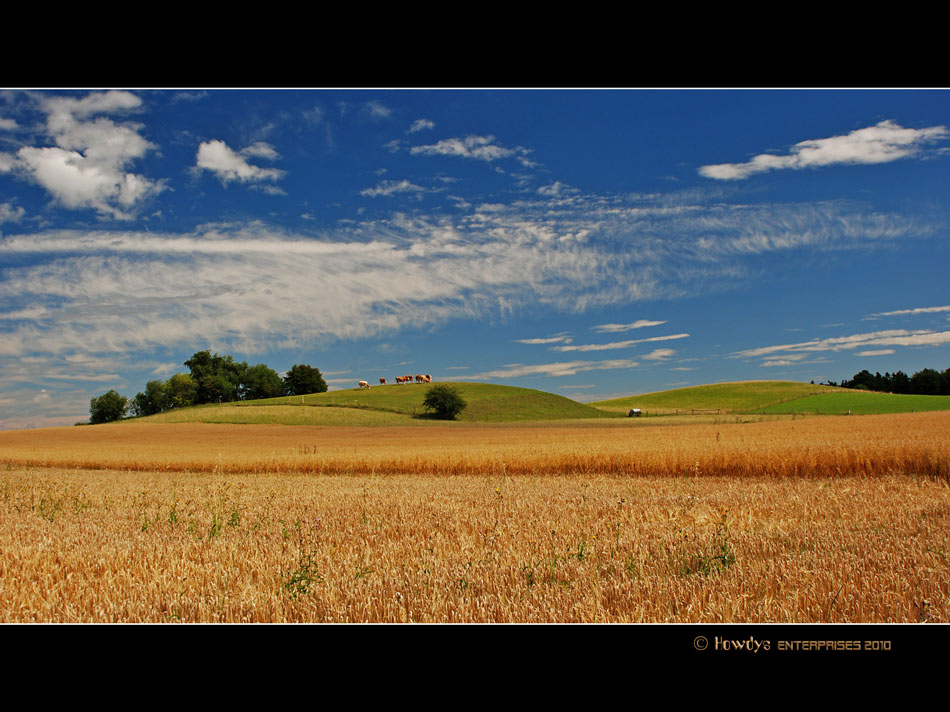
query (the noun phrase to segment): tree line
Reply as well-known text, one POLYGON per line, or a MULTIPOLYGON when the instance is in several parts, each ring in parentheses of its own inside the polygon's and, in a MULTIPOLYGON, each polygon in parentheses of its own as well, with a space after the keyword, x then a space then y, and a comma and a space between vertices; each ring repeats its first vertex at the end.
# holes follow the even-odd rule
POLYGON ((900 394, 933 395, 950 395, 950 367, 942 372, 929 368, 925 368, 909 376, 900 370, 894 373, 886 373, 882 376, 879 372, 872 374, 867 370, 862 370, 849 380, 845 379, 839 384, 829 380, 827 385, 853 389, 900 394))
POLYGON ((136 394, 134 398, 128 398, 113 390, 90 400, 90 422, 94 424, 114 421, 129 415, 136 417, 156 414, 177 408, 195 405, 326 392, 328 387, 319 370, 307 364, 295 364, 283 377, 263 363, 250 366, 244 361, 238 362, 230 355, 211 354, 210 349, 196 353, 183 364, 189 368, 189 373, 177 373, 165 381, 153 380, 147 383, 144 391, 136 394))

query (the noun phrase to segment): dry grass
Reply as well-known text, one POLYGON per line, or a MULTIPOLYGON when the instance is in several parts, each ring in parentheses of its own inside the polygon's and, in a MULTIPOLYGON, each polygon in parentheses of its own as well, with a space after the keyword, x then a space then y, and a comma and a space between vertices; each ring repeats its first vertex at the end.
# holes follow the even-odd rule
POLYGON ((307 426, 125 423, 113 425, 0 432, 0 462, 21 466, 277 473, 330 473, 475 475, 497 473, 528 475, 583 473, 630 476, 818 477, 902 473, 950 478, 950 412, 851 417, 841 416, 746 423, 729 422, 675 427, 652 427, 635 424, 620 428, 616 421, 590 421, 587 427, 448 424, 429 427, 311 427, 307 426))
POLYGON ((534 476, 446 476, 242 475, 10 468, 0 478, 0 622, 950 622, 950 495, 946 481, 895 475, 817 479, 685 477, 637 478, 592 475, 534 476))
POLYGON ((582 426, 448 426, 373 428, 183 424, 134 424, 0 433, 0 514, 0 622, 950 622, 950 412, 666 427, 608 421, 582 426))

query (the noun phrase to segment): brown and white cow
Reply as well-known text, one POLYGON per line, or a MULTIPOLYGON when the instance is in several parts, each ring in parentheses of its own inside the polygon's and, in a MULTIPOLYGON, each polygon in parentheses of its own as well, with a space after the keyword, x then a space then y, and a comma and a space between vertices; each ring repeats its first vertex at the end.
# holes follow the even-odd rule
POLYGON ((380 385, 385 385, 386 383, 386 378, 381 377, 379 380, 380 381, 380 385))
POLYGON ((427 374, 425 374, 424 377, 424 379, 426 383, 430 383, 432 379, 431 380, 431 375, 427 374))
POLYGON ((426 378, 422 375, 417 374, 415 377, 415 381, 418 383, 424 383, 426 378))
POLYGON ((359 388, 370 388, 369 382, 365 381, 359 381, 359 388))

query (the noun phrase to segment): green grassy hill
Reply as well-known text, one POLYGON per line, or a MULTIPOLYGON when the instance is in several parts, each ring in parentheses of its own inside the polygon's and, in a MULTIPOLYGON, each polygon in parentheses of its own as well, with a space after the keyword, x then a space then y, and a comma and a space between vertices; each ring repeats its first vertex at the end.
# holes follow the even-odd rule
POLYGON ((625 414, 630 408, 639 408, 650 415, 701 411, 705 412, 778 414, 799 413, 822 414, 873 414, 950 410, 950 396, 897 395, 785 381, 748 381, 691 387, 627 397, 587 404, 606 411, 625 414))
POLYGON ((744 412, 753 411, 812 395, 843 391, 853 392, 834 387, 785 381, 745 381, 697 386, 632 396, 590 403, 589 405, 605 411, 626 413, 630 408, 639 408, 651 414, 670 413, 694 410, 732 412, 744 412))
POLYGON ((843 414, 850 412, 855 415, 950 410, 950 396, 914 395, 879 393, 849 389, 845 392, 826 393, 804 397, 783 403, 771 405, 755 411, 759 413, 798 413, 843 414))
MULTIPOLYGON (((135 420, 139 422, 204 422, 271 423, 323 425, 385 425, 427 422, 420 417, 427 413, 422 404, 429 384, 414 384, 374 386, 369 389, 346 389, 302 396, 284 397, 181 409, 135 420)), ((558 395, 531 389, 483 383, 451 382, 468 404, 457 419, 464 422, 506 422, 617 417, 612 413, 603 411, 558 395)))

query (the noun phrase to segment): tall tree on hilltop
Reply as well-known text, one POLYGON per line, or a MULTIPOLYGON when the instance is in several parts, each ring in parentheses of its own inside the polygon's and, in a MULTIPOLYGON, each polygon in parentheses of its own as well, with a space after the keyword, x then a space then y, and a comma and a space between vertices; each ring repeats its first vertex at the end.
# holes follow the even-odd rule
POLYGON ((304 364, 294 364, 286 374, 283 379, 285 395, 301 395, 326 392, 329 388, 318 369, 304 364))
POLYGON ((278 373, 261 362, 246 369, 244 380, 241 387, 242 398, 248 400, 277 397, 283 394, 283 381, 278 373))
POLYGON ((244 381, 248 367, 246 362, 236 362, 231 355, 221 356, 216 353, 212 356, 209 349, 195 354, 183 364, 188 366, 196 385, 195 403, 208 403, 238 400, 241 396, 241 386, 244 381))

